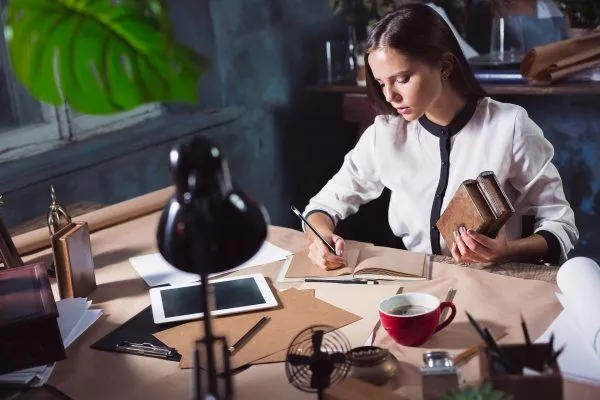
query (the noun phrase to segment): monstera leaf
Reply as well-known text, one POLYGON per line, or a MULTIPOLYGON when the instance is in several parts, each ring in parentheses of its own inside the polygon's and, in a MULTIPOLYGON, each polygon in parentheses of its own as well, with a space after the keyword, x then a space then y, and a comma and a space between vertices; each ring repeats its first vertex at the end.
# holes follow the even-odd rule
POLYGON ((160 0, 10 0, 6 10, 5 35, 14 72, 18 80, 39 100, 55 105, 66 103, 79 112, 90 114, 109 114, 131 109, 145 103, 163 101, 176 101, 194 103, 197 97, 197 82, 201 73, 208 68, 208 60, 196 54, 189 48, 171 41, 166 10, 160 0))

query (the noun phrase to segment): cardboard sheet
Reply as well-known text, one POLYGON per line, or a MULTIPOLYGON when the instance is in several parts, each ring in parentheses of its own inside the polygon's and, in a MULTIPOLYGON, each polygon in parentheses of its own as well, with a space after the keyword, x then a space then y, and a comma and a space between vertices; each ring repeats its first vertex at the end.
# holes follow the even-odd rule
MULTIPOLYGON (((357 321, 360 317, 314 297, 314 293, 293 289, 289 289, 278 294, 282 306, 274 310, 223 317, 214 319, 214 329, 217 334, 225 335, 230 346, 246 332, 263 316, 268 316, 272 318, 265 326, 231 357, 231 368, 235 369, 247 364, 284 361, 285 357, 285 351, 295 336, 304 329, 312 325, 329 325, 335 328, 339 328, 357 321), (277 354, 277 356, 268 357, 277 354)), ((180 368, 189 368, 193 366, 192 357, 194 341, 203 335, 203 326, 202 321, 194 321, 154 334, 157 338, 166 344, 177 349, 182 355, 180 368)))

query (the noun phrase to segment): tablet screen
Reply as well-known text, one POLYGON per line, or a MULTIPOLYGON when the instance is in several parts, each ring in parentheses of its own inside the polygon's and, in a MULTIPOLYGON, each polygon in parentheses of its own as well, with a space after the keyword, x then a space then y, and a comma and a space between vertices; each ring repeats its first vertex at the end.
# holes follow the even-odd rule
MULTIPOLYGON (((231 280, 209 283, 213 289, 215 300, 215 311, 240 307, 257 305, 266 303, 255 279, 250 277, 242 279, 231 280)), ((163 289, 160 292, 165 318, 169 318, 186 315, 202 313, 203 307, 203 300, 201 296, 201 291, 198 285, 192 286, 178 287, 171 289, 163 289)))

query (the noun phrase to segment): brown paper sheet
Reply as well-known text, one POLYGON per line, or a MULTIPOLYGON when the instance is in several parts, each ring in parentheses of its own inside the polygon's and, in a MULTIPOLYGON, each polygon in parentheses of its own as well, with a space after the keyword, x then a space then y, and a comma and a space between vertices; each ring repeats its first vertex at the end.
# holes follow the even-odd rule
MULTIPOLYGON (((149 214, 162 209, 173 194, 174 188, 172 186, 132 199, 102 208, 80 216, 74 219, 79 221, 83 221, 87 222, 90 233, 112 226, 149 214)), ((21 256, 50 247, 50 241, 49 232, 47 227, 43 227, 14 237, 13 240, 18 251, 21 256)))
POLYGON ((529 51, 521 63, 521 74, 530 80, 534 83, 545 84, 549 84, 574 73, 594 66, 600 63, 600 32, 587 34, 576 38, 556 42, 541 46, 536 47, 529 51))
POLYGON ((355 245, 345 251, 347 262, 344 267, 334 270, 324 270, 313 264, 308 255, 308 250, 295 253, 284 278, 305 278, 310 277, 331 278, 355 274, 359 278, 362 270, 365 274, 388 275, 390 271, 406 274, 406 276, 388 276, 394 279, 412 279, 420 277, 424 277, 425 255, 421 253, 416 253, 398 249, 376 246, 359 247, 355 245))
MULTIPOLYGON (((214 330, 226 336, 230 346, 263 316, 271 317, 270 321, 253 337, 231 357, 231 368, 235 369, 248 364, 283 361, 285 357, 285 352, 294 337, 302 330, 312 325, 329 325, 335 328, 339 328, 357 321, 360 317, 314 297, 314 292, 308 292, 295 289, 289 289, 278 294, 282 307, 274 310, 230 316, 214 319, 214 330)), ((169 346, 176 348, 182 355, 180 368, 192 368, 193 343, 198 337, 202 336, 203 326, 201 321, 195 321, 156 333, 154 336, 169 346)))

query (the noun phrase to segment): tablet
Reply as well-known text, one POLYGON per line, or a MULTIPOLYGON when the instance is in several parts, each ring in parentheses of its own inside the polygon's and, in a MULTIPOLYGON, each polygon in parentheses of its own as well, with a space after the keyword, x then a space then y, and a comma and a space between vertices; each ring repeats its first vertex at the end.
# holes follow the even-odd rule
MULTIPOLYGON (((211 312, 211 316, 217 316, 266 309, 276 307, 278 303, 267 282, 262 274, 247 275, 210 280, 209 284, 213 289, 215 301, 215 308, 211 312)), ((154 322, 158 324, 203 318, 203 302, 201 294, 200 282, 153 288, 149 289, 154 322)))

